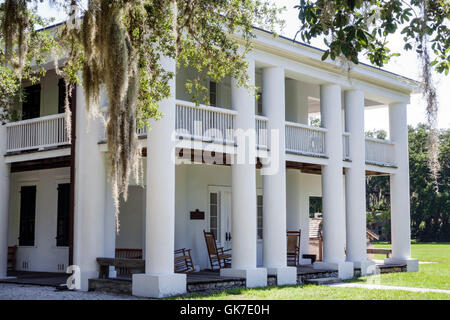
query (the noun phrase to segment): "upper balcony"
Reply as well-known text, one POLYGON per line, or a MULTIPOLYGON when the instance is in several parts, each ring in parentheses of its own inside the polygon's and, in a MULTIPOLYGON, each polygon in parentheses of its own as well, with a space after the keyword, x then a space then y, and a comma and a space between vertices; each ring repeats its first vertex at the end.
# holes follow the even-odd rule
MULTIPOLYGON (((39 85, 26 87, 28 99, 22 106, 21 112, 23 120, 7 123, 7 154, 11 155, 39 151, 61 149, 70 145, 66 130, 63 108, 64 87, 54 72, 49 71, 39 85)), ((184 84, 191 75, 189 70, 177 73, 176 111, 175 124, 177 139, 185 143, 185 148, 189 147, 191 141, 221 145, 235 146, 234 138, 236 111, 231 108, 231 95, 230 80, 225 78, 224 83, 204 82, 209 89, 209 98, 211 106, 199 105, 189 102, 190 96, 185 92, 184 84)), ((311 115, 320 114, 320 102, 318 98, 318 87, 301 83, 301 90, 307 89, 307 92, 299 92, 299 85, 292 80, 286 79, 286 102, 285 145, 286 153, 295 156, 307 157, 312 162, 328 158, 327 150, 325 150, 325 140, 327 129, 314 125, 308 124, 311 115), (298 104, 299 99, 304 106, 298 104)), ((394 167, 394 144, 387 140, 366 138, 366 163, 373 165, 394 167)), ((261 98, 255 101, 255 114, 256 148, 261 151, 269 151, 267 124, 268 119, 263 114, 261 98)), ((343 132, 343 160, 351 161, 349 146, 349 133, 343 132)), ((136 130, 141 139, 146 137, 147 132, 145 128, 136 130)), ((256 71, 256 86, 261 87, 261 73, 256 71)), ((106 99, 102 98, 102 105, 106 105, 106 99)), ((99 140, 106 139, 103 133, 99 140)))

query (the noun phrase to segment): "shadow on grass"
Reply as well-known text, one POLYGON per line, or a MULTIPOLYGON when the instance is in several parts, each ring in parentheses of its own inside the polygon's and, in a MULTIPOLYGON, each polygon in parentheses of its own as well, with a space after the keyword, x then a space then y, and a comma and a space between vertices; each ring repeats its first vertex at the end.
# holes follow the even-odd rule
POLYGON ((249 290, 260 292, 270 291, 274 289, 295 288, 300 288, 309 285, 283 285, 279 286, 271 286, 263 287, 247 288, 243 287, 237 288, 232 288, 219 291, 219 290, 205 292, 197 293, 190 293, 185 295, 167 298, 167 300, 186 299, 193 299, 213 297, 228 296, 238 296, 243 294, 249 290))

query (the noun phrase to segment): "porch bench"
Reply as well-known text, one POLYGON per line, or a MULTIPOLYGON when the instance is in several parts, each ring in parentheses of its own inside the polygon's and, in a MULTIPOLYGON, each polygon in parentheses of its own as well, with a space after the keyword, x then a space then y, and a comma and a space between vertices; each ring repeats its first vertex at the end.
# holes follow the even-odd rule
POLYGON ((373 248, 367 248, 367 253, 370 254, 385 254, 386 256, 386 258, 390 258, 392 254, 392 250, 391 249, 373 248))
MULTIPOLYGON (((128 248, 116 248, 115 251, 115 258, 124 259, 142 259, 143 255, 142 254, 142 249, 128 248)), ((118 275, 129 275, 131 274, 129 269, 125 268, 116 268, 116 271, 118 275)))
MULTIPOLYGON (((141 272, 145 272, 145 261, 141 258, 114 258, 98 257, 97 262, 99 265, 99 279, 105 279, 109 277, 109 267, 114 266, 118 270, 125 270, 129 271, 133 270, 141 272)), ((195 269, 191 255, 191 249, 182 248, 174 251, 174 272, 179 273, 187 273, 194 272, 195 269)), ((126 274, 132 274, 130 272, 126 274)), ((118 273, 122 275, 124 273, 118 273)))
POLYGON ((109 266, 113 266, 116 268, 123 268, 129 270, 137 270, 145 272, 145 261, 141 259, 116 258, 110 258, 100 257, 96 259, 100 267, 99 274, 99 279, 105 279, 109 277, 109 266))

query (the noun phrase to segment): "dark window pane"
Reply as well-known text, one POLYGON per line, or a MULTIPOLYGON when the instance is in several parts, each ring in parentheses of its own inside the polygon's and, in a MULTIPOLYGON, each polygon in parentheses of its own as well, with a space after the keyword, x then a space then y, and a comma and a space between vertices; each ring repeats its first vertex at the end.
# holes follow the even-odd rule
POLYGON ((210 228, 212 229, 216 229, 217 227, 217 218, 213 217, 211 217, 210 222, 210 228))
POLYGON ((258 93, 257 108, 257 113, 258 115, 262 115, 263 111, 262 110, 262 92, 260 92, 258 93))
POLYGON ((40 116, 40 93, 41 89, 40 84, 29 86, 24 88, 24 96, 25 94, 24 100, 22 104, 22 120, 36 118, 40 116))
POLYGON ((69 246, 69 220, 70 198, 70 184, 58 184, 58 200, 57 233, 57 246, 69 246))
POLYGON ((36 195, 36 186, 22 186, 21 189, 20 212, 19 242, 19 246, 34 246, 35 230, 35 217, 36 195))
POLYGON ((212 106, 216 106, 217 104, 217 86, 216 82, 210 81, 210 105, 212 106))
POLYGON ((217 193, 210 193, 210 201, 211 205, 215 204, 213 205, 217 204, 217 193))
POLYGON ((211 205, 210 212, 210 214, 211 218, 216 217, 217 217, 217 206, 215 205, 211 205))

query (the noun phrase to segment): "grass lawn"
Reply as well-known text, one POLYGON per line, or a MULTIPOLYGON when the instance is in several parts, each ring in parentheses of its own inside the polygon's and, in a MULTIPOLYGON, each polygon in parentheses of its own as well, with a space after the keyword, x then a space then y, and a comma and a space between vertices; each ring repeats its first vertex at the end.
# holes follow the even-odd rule
MULTIPOLYGON (((431 264, 419 264, 419 272, 415 273, 393 273, 385 274, 375 277, 363 277, 352 281, 371 283, 375 283, 383 285, 391 285, 412 287, 431 288, 450 290, 450 243, 413 243, 411 246, 413 258, 417 258, 423 262, 438 262, 431 264)), ((391 246, 385 243, 380 243, 375 245, 376 248, 390 248, 391 246)), ((381 259, 384 257, 376 255, 375 259, 381 259)))
POLYGON ((450 299, 450 295, 441 293, 422 293, 403 291, 367 289, 357 288, 343 288, 309 285, 302 286, 269 287, 250 289, 232 289, 218 293, 205 295, 199 294, 192 294, 176 299, 181 300, 187 299, 192 300, 258 300, 262 299, 277 300, 439 300, 446 300, 450 299))
MULTIPOLYGON (((261 299, 300 300, 409 300, 450 299, 450 294, 440 293, 425 293, 391 290, 381 290, 357 288, 343 288, 309 285, 299 286, 269 287, 250 289, 233 289, 224 291, 219 293, 203 295, 199 294, 187 295, 176 299, 219 300, 261 299)), ((420 243, 416 244, 412 244, 412 257, 417 258, 421 261, 438 262, 434 264, 419 264, 419 272, 415 273, 399 273, 385 274, 374 277, 364 277, 350 281, 412 287, 434 288, 450 290, 450 243, 420 243)), ((380 243, 375 245, 378 248, 389 248, 390 244, 380 243)), ((381 259, 381 256, 374 259, 381 259)))

